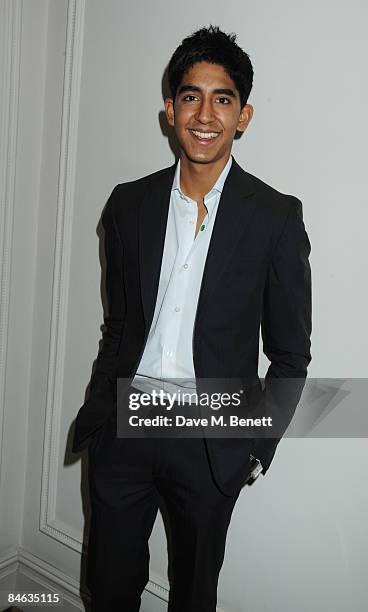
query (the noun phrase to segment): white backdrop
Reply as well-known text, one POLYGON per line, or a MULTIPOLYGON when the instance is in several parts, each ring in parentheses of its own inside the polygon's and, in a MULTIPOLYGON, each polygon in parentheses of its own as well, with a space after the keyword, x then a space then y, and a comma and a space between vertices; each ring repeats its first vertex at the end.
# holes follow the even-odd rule
MULTIPOLYGON (((308 374, 315 377, 365 377, 367 333, 364 323, 367 310, 366 274, 367 175, 364 163, 367 137, 366 105, 367 5, 361 1, 280 2, 187 2, 98 0, 34 0, 30 3, 14 1, 23 24, 15 40, 20 41, 19 114, 13 128, 18 138, 14 156, 15 194, 4 202, 14 219, 11 231, 11 258, 7 259, 12 288, 6 325, 9 346, 3 366, 7 380, 4 394, 1 497, 0 581, 13 570, 19 588, 32 579, 37 584, 59 585, 69 597, 64 609, 78 607, 78 583, 85 564, 79 550, 89 522, 85 464, 70 453, 71 424, 82 402, 98 347, 102 315, 97 224, 104 204, 116 183, 137 178, 173 163, 174 159, 163 125, 163 73, 171 55, 184 36, 210 22, 238 35, 237 41, 250 55, 256 75, 249 101, 255 108, 253 120, 242 138, 234 143, 233 154, 240 165, 281 191, 295 195, 303 201, 304 217, 312 246, 313 308, 312 360, 308 374), (15 561, 21 562, 17 575, 15 561)), ((244 488, 233 513, 219 586, 219 607, 228 612, 346 612, 363 612, 368 606, 365 578, 368 562, 366 521, 368 493, 364 484, 368 464, 366 439, 341 439, 282 440, 267 476, 259 479, 253 488, 244 488)), ((143 612, 161 612, 167 608, 166 539, 160 515, 150 539, 151 573, 142 608, 143 612)), ((16 19, 7 0, 1 2, 10 32, 16 19)), ((267 360, 262 357, 260 375, 266 372, 267 360)))

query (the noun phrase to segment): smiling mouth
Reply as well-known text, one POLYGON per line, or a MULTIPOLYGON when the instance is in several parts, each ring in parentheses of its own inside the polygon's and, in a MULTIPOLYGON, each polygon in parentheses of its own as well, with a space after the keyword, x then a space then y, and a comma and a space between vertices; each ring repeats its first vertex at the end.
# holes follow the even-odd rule
POLYGON ((189 129, 189 131, 196 140, 198 142, 202 144, 208 144, 213 143, 220 134, 220 132, 213 132, 211 131, 205 132, 197 130, 189 129))

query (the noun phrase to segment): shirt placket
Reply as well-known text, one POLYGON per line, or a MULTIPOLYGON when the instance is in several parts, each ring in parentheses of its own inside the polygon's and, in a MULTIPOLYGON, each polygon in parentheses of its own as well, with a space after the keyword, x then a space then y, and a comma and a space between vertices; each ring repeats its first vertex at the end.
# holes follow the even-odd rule
POLYGON ((184 302, 186 293, 188 288, 190 269, 190 256, 194 246, 194 242, 195 227, 197 215, 197 205, 192 199, 180 197, 180 206, 175 209, 175 220, 178 242, 178 250, 173 269, 169 292, 165 304, 165 308, 164 319, 167 323, 163 331, 162 360, 162 378, 173 378, 177 377, 177 369, 180 355, 177 353, 180 349, 179 343, 180 329, 183 323, 182 319, 184 312, 184 302))

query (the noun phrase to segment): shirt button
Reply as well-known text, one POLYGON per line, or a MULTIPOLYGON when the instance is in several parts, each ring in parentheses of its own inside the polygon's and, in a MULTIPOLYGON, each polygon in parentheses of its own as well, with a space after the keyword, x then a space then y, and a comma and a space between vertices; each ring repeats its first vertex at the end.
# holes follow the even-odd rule
POLYGON ((188 269, 188 264, 187 263, 183 265, 184 270, 185 269, 188 269))
POLYGON ((178 312, 182 309, 178 306, 175 307, 175 312, 178 312))

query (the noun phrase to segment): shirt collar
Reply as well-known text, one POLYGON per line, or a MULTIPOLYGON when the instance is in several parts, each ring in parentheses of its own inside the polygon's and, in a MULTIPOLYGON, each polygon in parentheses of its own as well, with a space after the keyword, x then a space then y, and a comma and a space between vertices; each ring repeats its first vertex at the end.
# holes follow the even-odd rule
MULTIPOLYGON (((232 164, 232 156, 231 154, 228 160, 211 191, 205 195, 204 202, 208 210, 209 218, 213 210, 216 202, 215 195, 222 192, 225 181, 232 164)), ((176 190, 184 201, 189 202, 193 201, 185 195, 182 191, 180 187, 180 158, 179 158, 176 169, 175 173, 172 187, 172 191, 176 190)))

